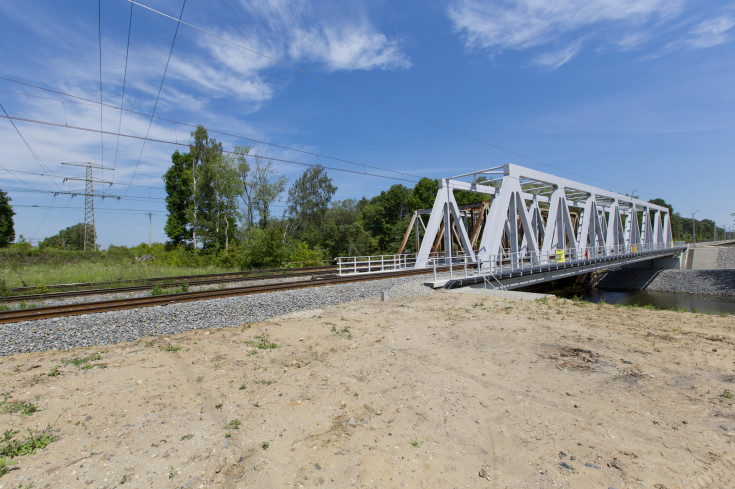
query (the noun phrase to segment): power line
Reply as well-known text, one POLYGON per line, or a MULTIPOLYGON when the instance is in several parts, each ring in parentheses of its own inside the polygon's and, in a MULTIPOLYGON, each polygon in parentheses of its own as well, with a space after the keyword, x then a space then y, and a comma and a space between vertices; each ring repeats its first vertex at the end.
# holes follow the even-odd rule
MULTIPOLYGON (((591 181, 596 181, 610 186, 609 182, 596 179, 570 171, 498 145, 485 140, 402 108, 336 82, 319 75, 256 50, 240 43, 214 33, 203 28, 178 19, 179 23, 203 33, 267 59, 288 68, 328 84, 385 107, 439 128, 490 147, 544 166, 591 181)), ((165 13, 133 0, 127 0, 132 3, 159 15, 173 20, 177 19, 165 13)))
MULTIPOLYGON (((0 170, 8 173, 14 176, 13 174, 17 173, 40 176, 46 176, 54 178, 59 178, 63 179, 68 178, 61 175, 49 174, 44 173, 30 172, 21 170, 9 169, 4 167, 0 164, 0 170)), ((165 187, 159 187, 142 185, 132 184, 114 183, 114 185, 119 186, 127 186, 131 187, 144 188, 156 190, 165 190, 165 187)), ((21 180, 20 180, 23 184, 29 185, 21 180)))
MULTIPOLYGON (((311 167, 321 167, 325 169, 348 173, 375 177, 407 182, 416 183, 416 181, 403 178, 358 171, 341 168, 325 166, 320 164, 301 162, 252 153, 247 156, 258 158, 262 158, 283 163, 311 167)), ((0 115, 0 118, 4 118, 32 123, 95 133, 101 131, 97 129, 74 126, 51 122, 17 117, 13 117, 0 115)), ((105 134, 114 135, 135 139, 161 143, 177 146, 189 146, 189 144, 172 141, 126 134, 108 131, 104 131, 105 134)), ((240 154, 234 151, 223 150, 223 153, 230 154, 240 154)))
MULTIPOLYGON (((99 48, 99 63, 100 97, 100 129, 103 130, 103 95, 102 72, 102 50, 101 27, 101 0, 98 0, 98 26, 99 48)), ((101 163, 104 167, 104 133, 100 133, 101 149, 101 163)), ((104 172, 103 175, 104 178, 104 172)))
MULTIPOLYGON (((49 171, 38 155, 34 151, 15 123, 9 115, 1 102, 0 107, 5 115, 11 123, 19 136, 23 141, 26 146, 34 158, 44 171, 48 173, 49 171)), ((51 180, 57 187, 61 188, 52 178, 51 180)))
MULTIPOLYGON (((124 103, 127 73, 129 51, 130 45, 133 11, 134 4, 131 3, 130 8, 130 13, 128 34, 123 81, 121 101, 120 112, 119 117, 118 132, 122 131, 121 130, 121 124, 122 120, 124 103)), ((115 159, 113 167, 116 168, 117 158, 118 160, 119 144, 120 139, 118 135, 116 144, 115 159)), ((113 176, 113 182, 114 180, 114 174, 113 176)))
POLYGON ((166 75, 176 40, 184 10, 187 0, 184 0, 178 21, 168 57, 157 96, 146 133, 146 139, 144 139, 141 149, 130 183, 134 180, 148 138, 155 114, 162 90, 166 75))
MULTIPOLYGON (((85 195, 85 191, 77 191, 79 192, 61 190, 61 191, 20 188, 12 187, 5 187, 6 190, 11 190, 16 192, 39 193, 59 195, 59 194, 76 196, 79 195, 85 195)), ((128 196, 121 196, 102 194, 94 194, 93 197, 119 199, 138 201, 165 201, 165 198, 128 196)))
MULTIPOLYGON (((421 176, 405 172, 383 168, 377 166, 337 157, 278 144, 261 140, 253 137, 231 133, 215 129, 207 128, 208 132, 227 136, 277 148, 309 155, 318 158, 323 158, 364 168, 369 168, 400 175, 421 178, 421 176)), ((94 100, 76 95, 5 77, 0 75, 0 79, 14 83, 27 86, 44 91, 84 101, 91 105, 96 105, 100 103, 94 100)), ((196 128, 196 124, 179 121, 134 110, 116 106, 105 102, 104 106, 116 110, 123 111, 172 123, 186 126, 196 128)), ((36 97, 64 102, 64 100, 30 95, 36 97)))

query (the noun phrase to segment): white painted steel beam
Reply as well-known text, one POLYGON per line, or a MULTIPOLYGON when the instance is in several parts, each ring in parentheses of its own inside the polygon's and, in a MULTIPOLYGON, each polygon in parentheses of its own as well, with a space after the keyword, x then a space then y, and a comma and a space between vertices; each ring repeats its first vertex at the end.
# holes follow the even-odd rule
POLYGON ((442 180, 416 260, 416 268, 428 266, 431 249, 443 224, 445 230, 444 263, 452 256, 452 234, 449 230, 454 229, 468 262, 477 264, 490 272, 501 266, 519 267, 526 263, 553 256, 558 260, 583 259, 594 256, 619 254, 621 250, 661 248, 673 246, 668 208, 652 204, 635 198, 560 177, 512 164, 506 165, 464 174, 451 179, 442 180), (490 195, 492 199, 476 253, 470 243, 469 234, 453 194, 454 189, 490 195), (502 180, 495 177, 496 187, 475 180, 482 175, 497 175, 502 172, 502 180), (572 213, 579 214, 576 230, 573 224, 572 213), (542 216, 542 206, 547 207, 547 217, 545 223, 542 216), (472 176, 472 182, 458 180, 472 176))

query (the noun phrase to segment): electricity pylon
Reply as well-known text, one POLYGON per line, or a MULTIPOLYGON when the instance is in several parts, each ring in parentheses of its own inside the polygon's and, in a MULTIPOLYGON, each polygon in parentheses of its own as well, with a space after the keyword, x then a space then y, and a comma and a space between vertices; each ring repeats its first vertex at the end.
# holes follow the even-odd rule
MULTIPOLYGON (((96 250, 96 233, 95 218, 94 197, 107 198, 116 198, 119 200, 121 197, 107 194, 94 194, 94 182, 105 184, 112 185, 112 182, 100 180, 94 180, 93 175, 93 168, 104 170, 115 170, 111 168, 98 165, 94 165, 90 162, 84 162, 82 163, 62 163, 62 165, 77 166, 85 167, 86 171, 85 184, 85 188, 84 192, 56 192, 55 195, 62 194, 68 194, 72 196, 81 195, 85 196, 84 221, 84 239, 83 250, 96 250)), ((83 180, 80 178, 66 177, 63 181, 72 180, 83 180)))

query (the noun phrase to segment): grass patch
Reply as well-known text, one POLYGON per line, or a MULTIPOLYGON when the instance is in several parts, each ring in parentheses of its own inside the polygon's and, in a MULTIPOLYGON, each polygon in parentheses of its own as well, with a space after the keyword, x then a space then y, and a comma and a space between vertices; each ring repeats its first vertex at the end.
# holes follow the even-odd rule
POLYGON ((71 358, 67 359, 63 359, 62 362, 66 364, 70 364, 78 367, 82 367, 92 362, 97 361, 102 359, 101 353, 94 353, 83 357, 79 357, 75 356, 71 358))
POLYGON ((733 397, 733 396, 732 392, 728 389, 724 389, 723 393, 721 396, 726 399, 732 399, 733 397))
POLYGON ((8 461, 7 462, 6 457, 0 457, 0 477, 1 477, 10 470, 8 466, 17 465, 17 462, 8 461))
POLYGON ((50 426, 42 431, 38 431, 28 430, 28 437, 24 440, 19 440, 14 438, 20 431, 9 429, 5 431, 2 440, 2 447, 0 447, 0 457, 8 457, 13 458, 19 456, 32 454, 39 450, 44 448, 51 443, 59 438, 50 433, 50 426))
POLYGON ((229 426, 234 430, 238 430, 241 424, 241 423, 239 419, 234 419, 230 421, 228 425, 229 426))
POLYGON ((175 286, 164 288, 159 285, 153 286, 150 292, 151 296, 157 296, 162 295, 184 293, 189 292, 190 288, 188 282, 184 282, 178 286, 175 286))
POLYGON ((263 333, 260 335, 255 337, 256 341, 245 341, 246 344, 262 350, 275 349, 279 346, 275 343, 270 341, 269 335, 267 333, 263 333))
POLYGON ((60 365, 56 365, 48 372, 47 376, 52 377, 58 376, 62 374, 62 373, 59 369, 60 365))
POLYGON ((175 346, 171 344, 167 344, 164 346, 159 347, 161 351, 173 352, 177 352, 182 349, 181 348, 180 346, 175 346))
POLYGON ((25 415, 30 415, 38 410, 37 406, 29 401, 18 401, 20 400, 9 401, 6 399, 0 402, 0 413, 6 414, 19 412, 25 415))

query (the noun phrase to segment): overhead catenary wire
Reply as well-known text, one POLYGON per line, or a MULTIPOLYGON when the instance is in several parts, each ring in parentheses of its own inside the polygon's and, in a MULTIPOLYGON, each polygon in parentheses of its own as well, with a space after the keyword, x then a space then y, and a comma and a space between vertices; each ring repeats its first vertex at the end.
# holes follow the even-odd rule
MULTIPOLYGON (((259 158, 289 164, 311 167, 321 167, 325 169, 380 178, 416 183, 417 181, 395 176, 383 175, 372 173, 327 166, 315 163, 309 163, 279 158, 263 154, 259 154, 249 153, 248 157, 259 158)), ((46 121, 3 115, 0 115, 0 118, 6 118, 18 121, 45 125, 69 129, 95 133, 101 131, 98 129, 67 125, 46 121)), ((190 144, 167 140, 126 134, 109 131, 104 131, 105 134, 124 137, 133 139, 142 140, 184 147, 189 147, 190 144)), ((223 153, 230 154, 240 154, 234 151, 223 150, 223 153)))
MULTIPOLYGON (((265 141, 249 136, 237 134, 210 128, 207 128, 207 132, 227 136, 277 148, 309 155, 318 158, 323 158, 364 168, 369 168, 399 175, 421 178, 422 177, 408 172, 388 169, 373 165, 324 154, 265 141)), ((95 106, 100 103, 88 98, 41 86, 2 76, 0 76, 0 80, 3 80, 44 91, 61 95, 83 101, 95 106)), ((104 103, 104 107, 127 112, 147 117, 152 117, 158 120, 165 121, 174 124, 174 129, 177 124, 189 127, 196 128, 197 124, 189 123, 134 110, 116 106, 114 104, 104 103)), ((64 99, 58 99, 48 98, 64 103, 64 99)))
MULTIPOLYGON (((50 173, 50 172, 46 166, 36 152, 32 148, 29 143, 20 131, 13 119, 9 115, 4 106, 0 102, 0 107, 5 115, 0 117, 4 117, 8 119, 11 123, 17 133, 36 161, 42 168, 45 172, 50 173)), ((52 178, 51 180, 54 184, 61 189, 61 188, 52 178)))
MULTIPOLYGON (((99 75, 100 97, 100 129, 103 130, 103 94, 102 71, 102 47, 101 24, 101 0, 98 0, 98 28, 99 50, 99 75)), ((102 175, 104 179, 104 133, 100 132, 101 154, 102 175)))
MULTIPOLYGON (((0 170, 8 173, 12 175, 16 173, 39 176, 46 176, 54 178, 58 178, 63 179, 68 177, 61 175, 32 172, 21 170, 9 169, 0 165, 0 170)), ((131 187, 151 189, 158 190, 165 190, 164 186, 149 186, 145 185, 133 184, 116 183, 113 185, 120 186, 127 186, 131 187)))
MULTIPOLYGON (((586 180, 599 182, 611 186, 609 182, 597 179, 562 168, 510 149, 490 142, 486 140, 462 131, 458 130, 429 118, 410 111, 334 81, 259 51, 243 44, 190 23, 182 21, 170 15, 134 0, 127 0, 144 9, 177 22, 198 31, 269 60, 275 63, 303 74, 367 100, 378 104, 392 110, 468 139, 518 157, 586 180)), ((620 188, 621 186, 613 185, 620 188)))
MULTIPOLYGON (((134 4, 131 3, 130 8, 130 12, 128 34, 126 51, 124 71, 122 89, 121 101, 119 118, 118 129, 118 134, 121 130, 121 126, 124 108, 125 94, 126 85, 129 54, 133 13, 134 4)), ((115 158, 113 166, 116 170, 116 164, 118 159, 120 138, 118 135, 116 143, 115 158)), ((113 176, 113 183, 114 181, 114 174, 113 176)))
POLYGON ((150 131, 163 87, 176 40, 181 23, 181 19, 186 5, 186 0, 184 0, 182 6, 180 14, 167 60, 154 106, 146 133, 146 139, 143 140, 143 144, 130 181, 132 183, 138 170, 150 131))

